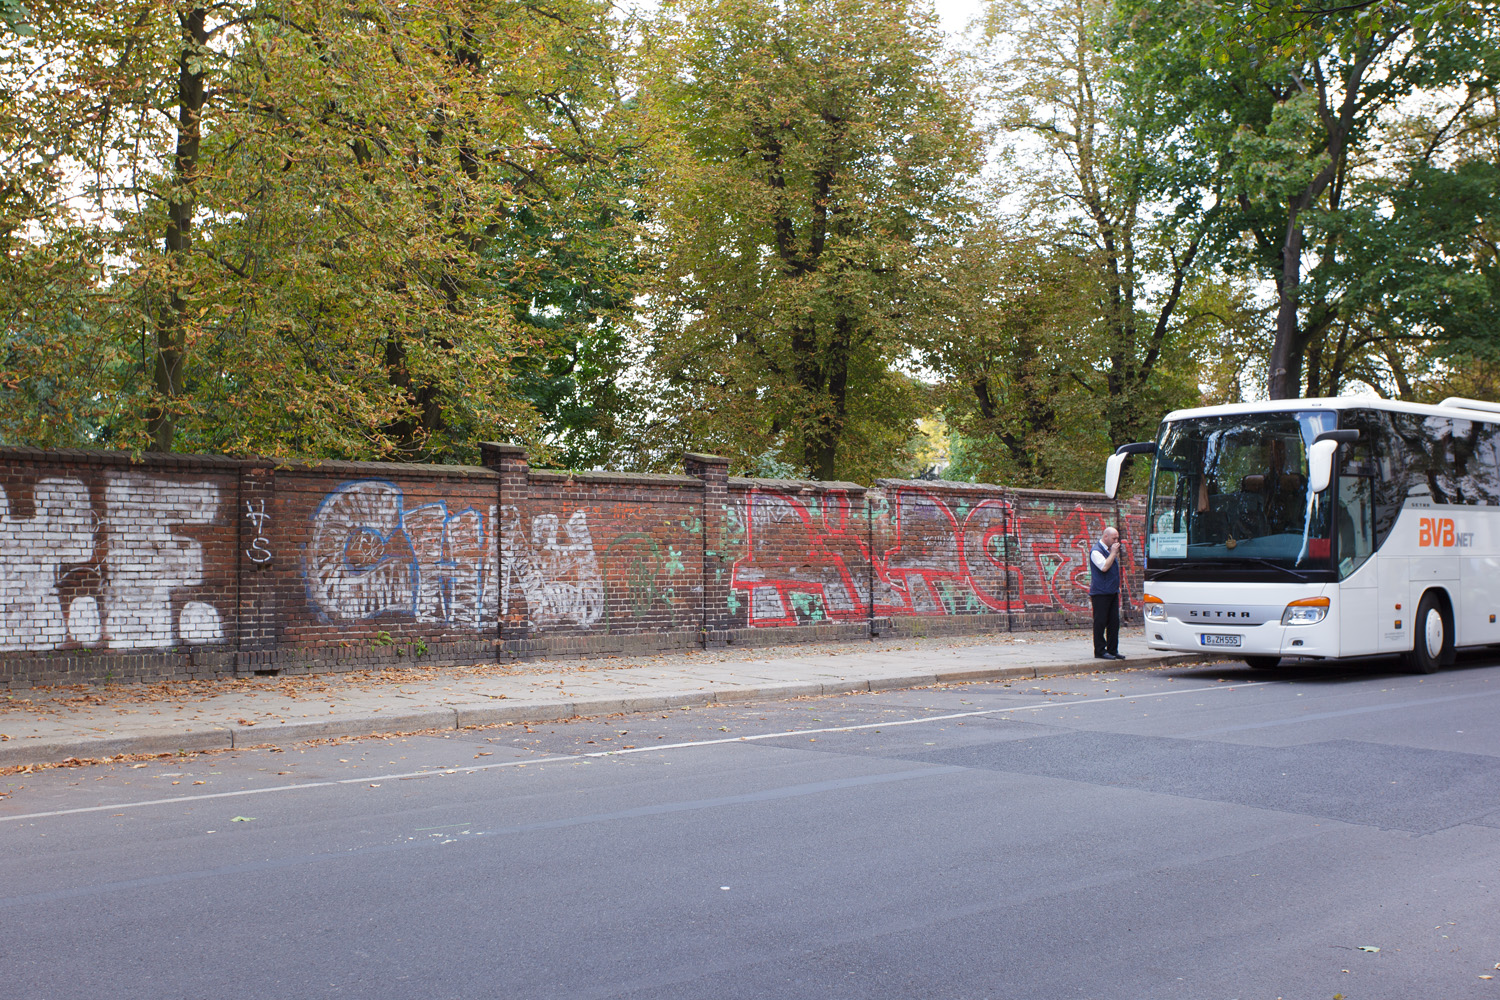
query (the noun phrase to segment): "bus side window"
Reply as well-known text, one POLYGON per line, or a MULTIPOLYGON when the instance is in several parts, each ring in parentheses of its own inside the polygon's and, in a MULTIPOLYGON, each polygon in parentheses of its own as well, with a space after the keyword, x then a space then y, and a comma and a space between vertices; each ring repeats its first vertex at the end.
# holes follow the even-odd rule
POLYGON ((1344 475, 1339 477, 1338 486, 1337 534, 1338 543, 1337 558, 1340 579, 1348 577, 1364 563, 1375 550, 1373 478, 1361 475, 1344 475))
POLYGON ((1500 502, 1500 453, 1496 450, 1500 441, 1500 425, 1476 423, 1473 475, 1474 491, 1478 502, 1487 505, 1495 505, 1500 502))

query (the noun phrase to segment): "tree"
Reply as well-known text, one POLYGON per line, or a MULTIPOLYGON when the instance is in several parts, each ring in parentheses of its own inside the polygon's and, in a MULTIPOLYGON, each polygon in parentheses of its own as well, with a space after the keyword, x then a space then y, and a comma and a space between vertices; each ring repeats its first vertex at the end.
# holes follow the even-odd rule
POLYGON ((1203 251, 1220 209, 1221 164, 1197 164, 1190 184, 1174 172, 1156 139, 1165 131, 1161 100, 1136 77, 1133 66, 1115 61, 1108 50, 1111 7, 1105 0, 993 0, 987 8, 985 35, 996 60, 988 74, 1015 179, 1010 182, 1021 226, 1039 234, 1050 254, 1074 257, 1083 278, 1075 287, 1092 305, 1064 334, 1077 360, 1087 363, 1092 390, 1102 398, 1107 437, 1118 442, 1151 436, 1163 409, 1184 401, 1178 380, 1162 370, 1187 321, 1182 306, 1204 274, 1203 251))
POLYGON ((1108 448, 1108 435, 1102 421, 1104 406, 1077 355, 1078 332, 1090 325, 1090 276, 1074 254, 1055 253, 1042 242, 1007 230, 997 222, 975 225, 948 252, 938 293, 943 321, 926 326, 921 344, 923 363, 940 378, 938 399, 956 446, 948 478, 1033 486, 1075 486, 1093 480, 1108 448))
MULTIPOLYGON (((441 458, 471 456, 478 436, 532 435, 541 419, 514 376, 517 357, 555 351, 561 340, 628 312, 629 293, 617 288, 573 314, 559 305, 558 286, 601 278, 630 242, 631 216, 619 210, 613 166, 634 141, 621 120, 606 7, 592 0, 439 0, 421 5, 326 5, 306 0, 143 0, 121 5, 49 0, 32 5, 31 35, 5 47, 4 86, 21 100, 0 138, 0 152, 18 168, 8 265, 23 283, 7 320, 6 384, 29 400, 38 384, 76 385, 85 374, 80 343, 106 345, 112 380, 93 392, 105 402, 76 422, 81 442, 306 456, 441 458), (59 323, 49 306, 56 299, 86 304, 72 327, 59 323)), ((28 410, 11 422, 13 437, 38 437, 43 414, 28 410)))
MULTIPOLYGON (((1249 237, 1248 258, 1274 284, 1277 306, 1267 391, 1274 398, 1295 397, 1306 386, 1309 395, 1326 390, 1325 348, 1335 357, 1334 375, 1353 358, 1350 340, 1360 341, 1362 321, 1404 296, 1388 279, 1380 288, 1355 276, 1392 276, 1392 260, 1365 253, 1372 230, 1406 231, 1400 253, 1421 256, 1448 238, 1433 228, 1422 234, 1399 216, 1446 211, 1430 200, 1397 197, 1394 206, 1384 200, 1394 189, 1436 196, 1450 185, 1432 183, 1432 173, 1456 169, 1446 154, 1460 131, 1451 127, 1493 92, 1500 61, 1494 3, 1441 0, 1404 4, 1381 0, 1332 5, 1266 0, 1223 4, 1200 0, 1164 3, 1122 0, 1118 58, 1140 68, 1140 78, 1172 101, 1164 120, 1183 123, 1167 133, 1190 162, 1231 162, 1229 193, 1234 208, 1224 219, 1227 233, 1249 237), (1409 111, 1446 93, 1457 93, 1424 146, 1409 147, 1395 157, 1382 154, 1381 144, 1406 126, 1409 111)), ((1440 310, 1424 318, 1439 329, 1445 324, 1440 310)))
POLYGON ((943 77, 933 17, 907 0, 878 5, 856 0, 679 0, 664 6, 644 95, 663 132, 667 161, 658 182, 665 263, 652 299, 652 364, 666 386, 663 406, 704 445, 728 451, 742 469, 771 454, 820 478, 878 476, 899 464, 923 405, 922 386, 895 366, 909 358, 914 333, 930 320, 931 258, 971 203, 964 185, 977 169, 978 141, 962 97, 943 77))

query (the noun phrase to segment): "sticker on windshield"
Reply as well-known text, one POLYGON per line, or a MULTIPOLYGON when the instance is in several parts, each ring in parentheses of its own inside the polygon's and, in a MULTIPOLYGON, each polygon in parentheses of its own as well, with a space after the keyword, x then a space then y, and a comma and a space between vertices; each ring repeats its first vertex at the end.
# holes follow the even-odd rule
POLYGON ((1158 532, 1149 536, 1148 556, 1159 558, 1187 558, 1187 532, 1158 532))

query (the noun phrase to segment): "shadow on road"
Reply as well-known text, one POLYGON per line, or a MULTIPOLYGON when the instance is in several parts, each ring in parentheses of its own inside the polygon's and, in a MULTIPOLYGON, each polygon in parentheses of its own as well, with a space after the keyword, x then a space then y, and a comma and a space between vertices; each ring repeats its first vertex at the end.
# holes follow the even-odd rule
MULTIPOLYGON (((1162 672, 1170 677, 1201 680, 1210 678, 1241 682, 1279 680, 1309 683, 1338 684, 1381 676, 1426 676, 1409 671, 1395 655, 1333 661, 1287 659, 1274 668, 1252 668, 1242 662, 1232 661, 1208 664, 1199 667, 1170 669, 1162 672)), ((1441 669, 1436 676, 1451 672, 1463 672, 1487 669, 1500 665, 1500 649, 1486 647, 1474 650, 1459 650, 1454 665, 1441 669)))

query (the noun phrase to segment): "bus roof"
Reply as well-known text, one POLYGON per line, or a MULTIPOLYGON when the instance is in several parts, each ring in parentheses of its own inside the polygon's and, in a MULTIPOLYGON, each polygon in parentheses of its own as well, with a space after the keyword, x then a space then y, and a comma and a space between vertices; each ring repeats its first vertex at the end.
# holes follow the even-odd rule
POLYGON ((1352 397, 1287 399, 1229 404, 1173 410, 1163 418, 1164 422, 1190 418, 1243 414, 1317 410, 1372 409, 1500 423, 1500 404, 1452 397, 1437 405, 1418 404, 1369 396, 1352 397))

